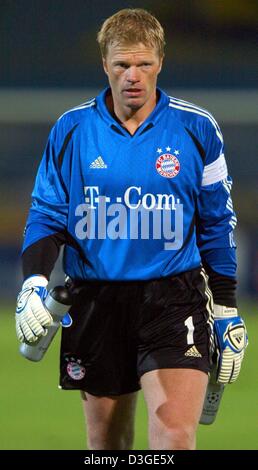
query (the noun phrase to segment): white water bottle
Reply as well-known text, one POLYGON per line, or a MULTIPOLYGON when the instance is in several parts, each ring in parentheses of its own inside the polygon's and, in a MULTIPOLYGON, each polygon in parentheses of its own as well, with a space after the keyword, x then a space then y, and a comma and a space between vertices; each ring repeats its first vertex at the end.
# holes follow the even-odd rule
POLYGON ((218 410, 222 396, 224 391, 225 385, 216 382, 216 372, 215 367, 211 373, 209 381, 207 387, 204 403, 201 417, 199 423, 207 425, 212 424, 215 420, 218 410))
POLYGON ((52 325, 48 328, 48 332, 46 336, 41 336, 36 342, 32 343, 22 343, 20 347, 20 352, 23 356, 29 360, 37 362, 41 360, 44 355, 57 332, 61 321, 64 316, 68 311, 72 304, 71 295, 68 290, 68 289, 62 286, 58 286, 51 290, 50 290, 45 300, 44 301, 44 305, 50 313, 53 319, 52 325))

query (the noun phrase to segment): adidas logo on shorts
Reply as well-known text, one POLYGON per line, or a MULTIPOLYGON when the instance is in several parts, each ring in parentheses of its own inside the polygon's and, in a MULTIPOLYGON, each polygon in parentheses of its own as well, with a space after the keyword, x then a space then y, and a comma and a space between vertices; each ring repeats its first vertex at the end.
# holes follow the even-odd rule
POLYGON ((194 344, 190 349, 189 348, 185 354, 185 356, 198 357, 202 357, 202 356, 199 352, 195 346, 194 344))
POLYGON ((89 167, 91 168, 98 169, 102 169, 107 168, 107 166, 104 162, 101 156, 100 156, 92 162, 89 167))

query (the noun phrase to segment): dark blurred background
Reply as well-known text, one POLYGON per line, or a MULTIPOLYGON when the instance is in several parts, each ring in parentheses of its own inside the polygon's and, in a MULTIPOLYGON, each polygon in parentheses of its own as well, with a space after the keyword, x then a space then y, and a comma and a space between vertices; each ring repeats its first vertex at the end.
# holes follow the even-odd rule
POLYGON ((139 7, 146 8, 155 14, 165 28, 167 45, 165 61, 159 84, 170 94, 194 102, 209 109, 220 123, 225 140, 228 165, 234 184, 233 197, 239 220, 237 233, 238 245, 240 292, 244 297, 256 297, 258 290, 258 262, 257 211, 258 179, 257 160, 258 138, 257 126, 258 122, 258 1, 252 0, 160 0, 130 1, 114 0, 110 1, 94 0, 0 0, 0 157, 1 213, 0 253, 1 297, 7 298, 16 295, 20 282, 19 252, 35 174, 51 126, 64 111, 95 95, 107 82, 101 66, 100 56, 96 39, 96 33, 104 19, 123 7, 139 7))

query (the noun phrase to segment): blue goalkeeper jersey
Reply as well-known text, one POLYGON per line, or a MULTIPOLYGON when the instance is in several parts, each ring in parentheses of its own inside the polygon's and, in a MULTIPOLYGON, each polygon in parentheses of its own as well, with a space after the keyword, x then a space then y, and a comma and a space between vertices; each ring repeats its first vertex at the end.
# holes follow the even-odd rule
POLYGON ((111 92, 107 88, 95 98, 63 114, 52 128, 38 172, 32 196, 32 203, 27 222, 23 250, 45 237, 61 232, 66 235, 63 263, 65 273, 74 279, 123 280, 144 280, 165 277, 190 270, 200 266, 202 261, 207 262, 215 272, 234 278, 236 269, 235 248, 232 232, 236 224, 230 192, 232 182, 228 174, 224 154, 223 138, 219 127, 212 115, 205 110, 187 102, 169 96, 157 88, 158 101, 155 108, 133 136, 111 115, 106 105, 106 94, 111 92))

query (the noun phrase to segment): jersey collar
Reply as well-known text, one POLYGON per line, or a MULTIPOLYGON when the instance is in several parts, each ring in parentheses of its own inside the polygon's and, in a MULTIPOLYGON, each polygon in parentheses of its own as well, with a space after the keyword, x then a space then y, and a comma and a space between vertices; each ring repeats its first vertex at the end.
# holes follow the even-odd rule
MULTIPOLYGON (((153 110, 136 132, 138 135, 143 133, 148 128, 155 126, 156 123, 159 122, 161 114, 167 109, 169 101, 168 95, 159 88, 157 88, 159 99, 154 109, 153 110)), ((106 87, 96 98, 96 106, 103 119, 105 120, 110 127, 115 128, 120 132, 118 133, 128 136, 128 133, 111 114, 108 109, 106 105, 106 94, 111 92, 110 87, 106 87)))

